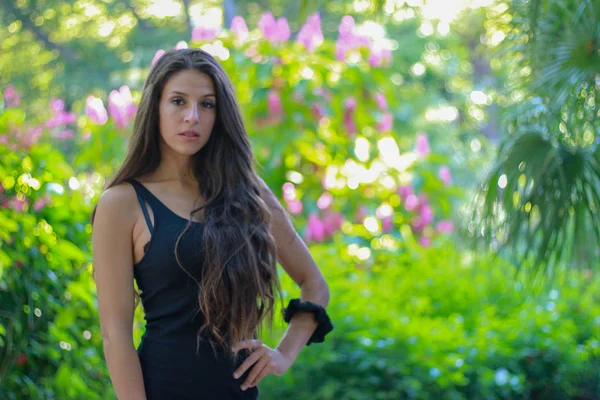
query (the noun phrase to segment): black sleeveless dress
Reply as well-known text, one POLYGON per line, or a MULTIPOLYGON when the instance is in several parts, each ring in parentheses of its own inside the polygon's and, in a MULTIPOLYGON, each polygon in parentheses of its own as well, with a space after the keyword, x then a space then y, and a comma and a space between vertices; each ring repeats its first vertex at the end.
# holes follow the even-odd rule
POLYGON ((174 253, 176 241, 187 225, 188 220, 176 214, 167 207, 144 186, 134 179, 128 179, 135 189, 151 234, 151 240, 145 249, 145 255, 134 267, 134 277, 138 286, 145 315, 146 329, 137 351, 140 360, 147 400, 241 400, 258 399, 258 387, 244 390, 240 389, 250 370, 238 379, 233 378, 233 373, 243 361, 242 355, 234 362, 224 355, 216 356, 208 343, 201 341, 197 353, 197 333, 204 320, 198 304, 198 286, 195 280, 199 277, 203 259, 201 247, 203 224, 194 221, 179 243, 178 254, 183 269, 178 265, 174 253), (154 225, 150 219, 146 203, 151 207, 154 217, 154 225))

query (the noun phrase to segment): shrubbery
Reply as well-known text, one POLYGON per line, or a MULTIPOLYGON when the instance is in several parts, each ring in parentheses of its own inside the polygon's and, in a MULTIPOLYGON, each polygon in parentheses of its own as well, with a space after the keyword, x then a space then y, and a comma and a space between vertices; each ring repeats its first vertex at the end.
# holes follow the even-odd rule
MULTIPOLYGON (((492 258, 458 250, 447 234, 453 230, 451 219, 462 190, 453 185, 445 149, 451 148, 448 121, 431 122, 422 117, 434 103, 438 107, 442 96, 416 76, 401 75, 389 68, 390 54, 363 38, 358 41, 350 19, 342 20, 339 43, 319 42, 314 16, 308 23, 303 39, 293 44, 276 35, 264 41, 259 31, 245 36, 242 27, 216 38, 198 31, 192 43, 222 55, 221 61, 233 80, 263 176, 289 210, 328 279, 332 294, 330 310, 337 327, 324 344, 307 347, 289 373, 281 377, 268 377, 261 386, 264 398, 316 399, 481 398, 559 398, 572 397, 591 398, 598 386, 598 285, 584 276, 571 276, 554 289, 532 297, 512 279, 512 267, 492 258)), ((4 90, 4 103, 0 108, 0 342, 0 397, 8 399, 107 399, 113 397, 104 360, 91 269, 89 215, 106 179, 121 159, 139 93, 124 86, 107 95, 108 112, 101 98, 92 96, 75 103, 70 111, 59 99, 50 101, 51 115, 26 115, 12 86, 4 90)), ((296 291, 287 277, 283 279, 287 297, 296 291)), ((142 335, 139 307, 135 340, 142 335)), ((281 332, 268 340, 274 345, 281 332)))
MULTIPOLYGON (((583 273, 573 273, 561 278, 551 287, 532 289, 514 279, 514 267, 489 256, 458 252, 450 241, 435 248, 425 249, 414 247, 403 255, 389 258, 385 267, 376 271, 355 269, 343 250, 330 246, 320 246, 311 248, 329 281, 332 295, 330 310, 336 327, 324 344, 309 345, 285 377, 268 377, 260 387, 265 398, 316 399, 484 399, 510 398, 555 399, 596 399, 600 389, 600 282, 583 273)), ((287 278, 284 286, 290 293, 297 294, 287 278)), ((276 343, 278 331, 272 339, 276 343)))

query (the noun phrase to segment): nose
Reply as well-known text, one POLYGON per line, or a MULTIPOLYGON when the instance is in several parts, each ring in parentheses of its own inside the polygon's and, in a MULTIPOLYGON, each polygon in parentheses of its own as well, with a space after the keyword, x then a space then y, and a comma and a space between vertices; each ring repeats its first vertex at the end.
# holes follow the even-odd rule
POLYGON ((185 122, 188 122, 193 124, 198 122, 199 120, 199 114, 198 105, 193 103, 187 111, 185 117, 185 122))

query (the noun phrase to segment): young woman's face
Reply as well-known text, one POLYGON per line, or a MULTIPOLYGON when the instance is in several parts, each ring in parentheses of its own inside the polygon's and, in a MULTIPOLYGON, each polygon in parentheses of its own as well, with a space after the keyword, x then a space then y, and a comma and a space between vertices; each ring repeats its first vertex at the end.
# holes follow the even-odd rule
POLYGON ((193 69, 178 72, 172 75, 166 83, 163 89, 159 105, 159 127, 162 140, 162 151, 173 151, 179 154, 190 156, 198 152, 207 142, 211 134, 216 116, 216 96, 213 82, 210 76, 193 69))

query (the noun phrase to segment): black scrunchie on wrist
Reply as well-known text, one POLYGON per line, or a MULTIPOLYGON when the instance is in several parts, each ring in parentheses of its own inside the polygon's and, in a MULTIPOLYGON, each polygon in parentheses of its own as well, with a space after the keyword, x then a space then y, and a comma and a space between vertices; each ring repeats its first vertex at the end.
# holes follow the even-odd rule
POLYGON ((288 324, 296 312, 308 312, 313 314, 315 320, 318 324, 316 329, 308 341, 307 346, 313 343, 320 343, 324 342, 324 337, 333 330, 333 325, 324 307, 320 305, 308 301, 302 302, 298 299, 291 299, 287 308, 283 309, 284 321, 288 324))

